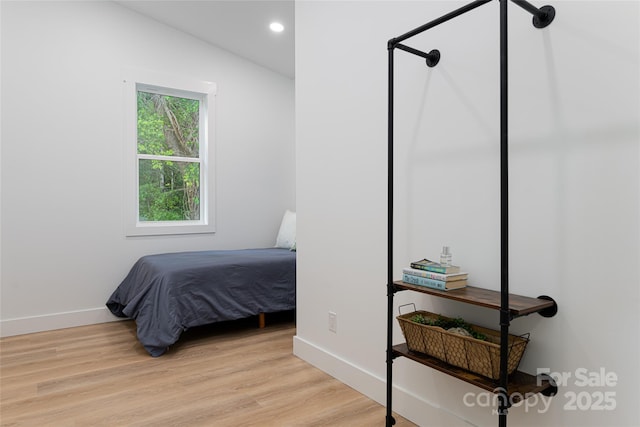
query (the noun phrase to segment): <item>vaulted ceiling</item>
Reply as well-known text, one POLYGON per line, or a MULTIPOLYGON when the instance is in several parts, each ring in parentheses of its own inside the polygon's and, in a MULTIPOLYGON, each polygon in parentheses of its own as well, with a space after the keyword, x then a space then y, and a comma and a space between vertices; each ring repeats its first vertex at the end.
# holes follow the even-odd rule
POLYGON ((202 40, 234 53, 253 62, 291 78, 294 79, 294 0, 124 0, 115 1, 121 5, 202 40), (285 27, 282 33, 274 33, 269 28, 269 24, 275 21, 282 23, 285 27))

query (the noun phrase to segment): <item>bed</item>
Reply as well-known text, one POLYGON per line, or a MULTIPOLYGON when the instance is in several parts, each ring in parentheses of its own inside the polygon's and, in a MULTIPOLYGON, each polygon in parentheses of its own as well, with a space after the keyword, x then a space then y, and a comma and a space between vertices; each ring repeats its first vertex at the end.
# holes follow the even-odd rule
POLYGON ((216 250, 168 253, 143 256, 137 261, 105 304, 115 316, 135 319, 138 339, 149 354, 155 357, 162 355, 178 340, 181 334, 189 328, 223 321, 239 319, 259 315, 261 327, 264 325, 264 314, 291 310, 295 309, 296 293, 296 213, 286 210, 273 248, 233 250, 216 250))
POLYGON ((157 357, 165 353, 169 347, 176 342, 184 331, 192 327, 228 320, 234 320, 262 314, 295 309, 296 261, 296 252, 286 248, 266 248, 259 249, 200 251, 158 254, 145 256, 137 261, 105 304, 115 316, 135 319, 138 339, 151 356, 157 357))

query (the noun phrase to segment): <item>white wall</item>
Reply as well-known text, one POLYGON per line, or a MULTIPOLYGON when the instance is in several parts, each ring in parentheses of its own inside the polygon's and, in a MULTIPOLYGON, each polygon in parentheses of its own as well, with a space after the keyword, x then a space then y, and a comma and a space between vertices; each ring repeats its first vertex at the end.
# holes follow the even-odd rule
POLYGON ((1 315, 3 335, 109 320, 104 303, 139 255, 172 251, 273 246, 283 212, 295 208, 294 91, 293 81, 110 2, 2 2, 2 235, 1 315), (124 68, 139 68, 217 83, 215 136, 216 234, 138 238, 125 238, 123 228, 123 166, 122 143, 123 109, 121 73, 124 68))
MULTIPOLYGON (((557 10, 556 21, 544 31, 533 28, 530 14, 509 3, 510 139, 510 291, 529 296, 552 295, 559 304, 559 313, 549 320, 536 315, 512 321, 513 333, 531 332, 531 341, 520 368, 534 374, 539 367, 573 375, 545 411, 544 404, 510 409, 509 425, 638 426, 640 297, 639 246, 639 8, 637 2, 583 1, 551 1, 557 10), (616 386, 592 387, 581 385, 576 375, 578 369, 617 374, 616 386), (571 396, 582 395, 580 404, 614 392, 615 410, 571 410, 571 396)), ((294 353, 384 404, 386 315, 386 229, 387 41, 461 6, 463 2, 337 2, 303 1, 296 4, 296 127, 298 230, 298 324, 294 353), (337 333, 328 332, 328 311, 337 312, 337 333)), ((473 285, 499 290, 499 7, 496 1, 406 42, 421 50, 441 49, 442 61, 431 70, 418 57, 396 50, 396 229, 394 277, 413 259, 437 257, 443 244, 452 246, 454 261, 468 271, 473 285)), ((466 393, 480 394, 482 390, 402 358, 394 362, 394 409, 422 426, 497 425, 491 407, 469 407, 462 401, 466 393)), ((396 294, 396 305, 412 301, 421 309, 464 317, 471 322, 498 328, 498 312, 405 292, 396 294)), ((396 324, 393 342, 404 341, 396 324)))

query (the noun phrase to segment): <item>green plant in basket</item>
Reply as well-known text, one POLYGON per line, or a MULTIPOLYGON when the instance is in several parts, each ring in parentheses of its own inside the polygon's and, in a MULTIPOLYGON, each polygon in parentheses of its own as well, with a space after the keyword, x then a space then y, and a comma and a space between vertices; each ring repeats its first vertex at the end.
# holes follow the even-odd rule
POLYGON ((467 331, 473 338, 485 341, 488 338, 483 334, 474 330, 472 326, 461 318, 450 319, 440 316, 436 319, 424 316, 419 313, 410 318, 411 321, 417 323, 430 326, 440 327, 446 330, 454 328, 461 328, 467 331))
POLYGON ((428 324, 428 319, 426 318, 421 314, 416 314, 410 318, 410 321, 421 324, 428 324))

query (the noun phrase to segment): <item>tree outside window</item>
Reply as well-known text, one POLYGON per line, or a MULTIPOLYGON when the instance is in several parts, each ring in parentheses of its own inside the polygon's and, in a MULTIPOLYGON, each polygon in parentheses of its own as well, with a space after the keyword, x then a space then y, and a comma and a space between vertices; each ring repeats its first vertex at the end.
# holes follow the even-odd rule
POLYGON ((138 217, 139 221, 179 221, 200 219, 200 146, 199 142, 200 106, 199 100, 148 92, 140 90, 137 93, 137 139, 138 165, 138 217))

